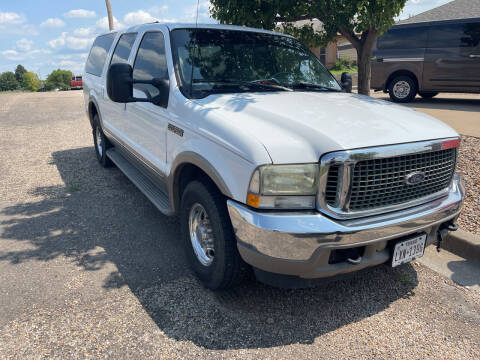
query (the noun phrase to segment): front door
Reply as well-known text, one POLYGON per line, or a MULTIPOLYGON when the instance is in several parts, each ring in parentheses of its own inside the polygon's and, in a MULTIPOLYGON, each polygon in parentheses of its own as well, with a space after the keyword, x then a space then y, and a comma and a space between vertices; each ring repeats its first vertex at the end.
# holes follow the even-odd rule
POLYGON ((423 84, 423 90, 462 92, 471 92, 480 91, 480 22, 473 23, 468 22, 466 23, 446 24, 436 25, 432 26, 429 32, 428 48, 426 49, 425 58, 423 84))
MULTIPOLYGON (((168 121, 168 112, 167 108, 147 102, 127 103, 126 110, 126 115, 125 130, 129 137, 129 142, 133 149, 148 166, 160 171, 160 175, 165 173, 166 155, 166 132, 168 121)), ((133 74, 134 80, 151 80, 153 79, 168 80, 168 71, 165 47, 165 41, 163 33, 159 31, 152 31, 145 33, 138 48, 133 68, 133 74)), ((133 96, 139 98, 152 98, 159 94, 159 90, 152 85, 140 84, 134 84, 133 96)))

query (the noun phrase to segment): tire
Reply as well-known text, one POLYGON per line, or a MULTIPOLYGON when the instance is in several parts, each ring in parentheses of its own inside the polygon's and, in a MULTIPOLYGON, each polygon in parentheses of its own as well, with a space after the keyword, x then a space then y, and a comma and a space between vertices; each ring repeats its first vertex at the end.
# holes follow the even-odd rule
POLYGON ((430 99, 438 95, 440 93, 436 92, 419 92, 419 94, 422 98, 426 99, 430 99))
POLYGON ((98 160, 102 167, 107 168, 112 166, 113 164, 106 154, 106 151, 112 146, 106 137, 102 129, 100 124, 98 115, 96 114, 93 120, 94 127, 93 128, 93 136, 95 152, 98 160))
POLYGON ((226 205, 226 199, 216 188, 213 184, 207 181, 193 181, 186 186, 181 199, 180 223, 186 256, 192 269, 207 288, 214 290, 230 288, 240 284, 246 277, 249 272, 249 267, 241 258, 236 245, 236 240, 226 205), (190 228, 194 230, 201 228, 197 232, 192 231, 195 235, 203 234, 201 229, 207 228, 208 240, 204 240, 211 245, 200 248, 200 241, 194 241, 190 228), (207 226, 200 225, 196 228, 195 224, 201 224, 202 211, 206 214, 203 218, 207 226), (195 250, 194 242, 198 245, 195 250))
POLYGON ((417 93, 417 86, 415 81, 411 77, 407 76, 398 76, 391 81, 389 85, 389 94, 392 101, 398 103, 407 103, 412 101, 415 97, 417 93))

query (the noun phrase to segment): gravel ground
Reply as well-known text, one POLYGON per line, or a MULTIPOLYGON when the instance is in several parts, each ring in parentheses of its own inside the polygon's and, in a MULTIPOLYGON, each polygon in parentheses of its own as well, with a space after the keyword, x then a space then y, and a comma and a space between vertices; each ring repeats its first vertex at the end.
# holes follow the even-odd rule
POLYGON ((178 227, 174 220, 168 220, 116 169, 103 169, 96 163, 89 125, 82 108, 81 92, 0 95, 0 359, 84 358, 291 359, 375 359, 474 359, 480 352, 480 293, 461 287, 418 263, 409 264, 395 269, 382 266, 347 280, 323 284, 313 289, 283 290, 249 282, 232 291, 214 293, 203 288, 187 268, 178 240, 178 227))
POLYGON ((459 154, 459 159, 457 169, 464 177, 466 183, 467 195, 464 206, 464 209, 458 221, 458 224, 462 229, 475 234, 480 234, 480 139, 475 137, 467 136, 462 136, 462 143, 459 154))

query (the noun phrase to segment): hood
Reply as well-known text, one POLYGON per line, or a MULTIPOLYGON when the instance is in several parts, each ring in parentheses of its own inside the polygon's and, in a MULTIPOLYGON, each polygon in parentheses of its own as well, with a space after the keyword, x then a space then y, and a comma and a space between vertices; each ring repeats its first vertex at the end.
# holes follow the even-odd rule
POLYGON ((260 93, 217 94, 195 101, 203 110, 206 117, 214 117, 216 121, 227 122, 232 131, 246 133, 264 145, 274 163, 294 163, 317 162, 323 154, 336 151, 420 141, 459 136, 454 130, 439 120, 409 108, 378 99, 355 94, 324 92, 268 92, 260 93))

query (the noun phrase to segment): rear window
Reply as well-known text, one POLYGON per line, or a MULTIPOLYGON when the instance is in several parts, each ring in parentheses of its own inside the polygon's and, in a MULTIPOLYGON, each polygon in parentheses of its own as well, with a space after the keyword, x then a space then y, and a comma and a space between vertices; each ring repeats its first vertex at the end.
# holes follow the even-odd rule
POLYGON ((478 23, 450 24, 436 25, 431 28, 429 38, 429 47, 434 48, 444 48, 467 47, 477 47, 480 43, 480 22, 478 23))
POLYGON ((428 27, 418 27, 396 28, 394 27, 389 30, 382 36, 378 40, 377 47, 384 50, 395 49, 405 49, 422 48, 426 47, 427 39, 428 27))
POLYGON ((120 63, 127 63, 133 45, 137 36, 137 33, 126 33, 121 36, 117 44, 112 57, 111 64, 120 63))
POLYGON ((93 75, 97 76, 101 76, 106 59, 108 53, 112 45, 116 33, 110 33, 108 34, 97 37, 92 46, 88 59, 87 59, 85 71, 93 75))

